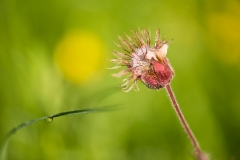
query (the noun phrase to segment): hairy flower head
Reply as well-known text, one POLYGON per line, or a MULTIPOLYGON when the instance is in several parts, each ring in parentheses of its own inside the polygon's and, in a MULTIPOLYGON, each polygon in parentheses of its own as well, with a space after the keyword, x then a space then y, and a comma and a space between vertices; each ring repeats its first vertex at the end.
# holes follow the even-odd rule
POLYGON ((124 50, 124 53, 116 51, 112 51, 116 58, 112 59, 111 62, 118 64, 110 69, 117 69, 125 66, 126 68, 122 70, 118 73, 112 75, 115 77, 120 77, 124 75, 128 75, 130 76, 122 81, 124 82, 121 86, 124 91, 127 92, 136 87, 137 91, 138 89, 137 81, 139 80, 149 88, 152 89, 160 89, 164 87, 169 84, 173 77, 174 73, 172 68, 166 57, 168 47, 171 41, 160 40, 160 31, 158 28, 156 31, 155 43, 154 46, 151 46, 151 36, 149 30, 144 30, 139 29, 139 33, 132 30, 133 38, 131 38, 125 34, 127 38, 119 37, 119 44, 115 44, 124 50))

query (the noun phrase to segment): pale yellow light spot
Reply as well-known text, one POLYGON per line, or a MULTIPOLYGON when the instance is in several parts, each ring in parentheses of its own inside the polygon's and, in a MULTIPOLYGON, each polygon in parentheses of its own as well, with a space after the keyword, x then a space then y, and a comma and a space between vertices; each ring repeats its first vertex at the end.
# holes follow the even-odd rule
POLYGON ((57 44, 56 49, 54 55, 54 60, 64 77, 70 81, 74 83, 80 83, 86 80, 94 75, 94 73, 100 69, 100 64, 103 57, 103 45, 101 41, 97 36, 92 33, 88 32, 72 32, 68 34, 57 44))
POLYGON ((209 39, 208 39, 211 46, 215 51, 215 56, 217 56, 222 62, 235 64, 239 65, 240 59, 240 44, 239 46, 240 40, 240 18, 239 20, 240 12, 240 6, 235 4, 236 5, 230 4, 234 2, 235 1, 229 1, 229 5, 227 8, 230 10, 236 9, 234 12, 216 13, 209 15, 208 22, 209 31, 210 31, 209 39))

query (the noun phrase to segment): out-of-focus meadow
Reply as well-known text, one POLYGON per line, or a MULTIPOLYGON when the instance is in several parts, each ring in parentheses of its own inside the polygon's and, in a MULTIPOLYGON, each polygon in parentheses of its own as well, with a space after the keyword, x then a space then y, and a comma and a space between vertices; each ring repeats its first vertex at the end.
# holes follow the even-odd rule
POLYGON ((141 84, 139 92, 133 91, 126 93, 122 92, 120 87, 122 78, 118 79, 111 77, 115 70, 105 69, 114 65, 108 61, 113 57, 110 50, 119 50, 113 41, 117 41, 117 35, 131 34, 129 29, 135 29, 139 27, 150 28, 154 37, 156 27, 160 28, 162 37, 166 36, 167 40, 175 38, 168 51, 168 57, 175 71, 175 77, 171 83, 184 114, 200 143, 202 149, 210 155, 211 159, 226 160, 235 160, 240 159, 240 18, 240 2, 236 0, 191 1, 187 0, 179 1, 142 1, 134 0, 130 1, 96 0, 30 0, 0 0, 0 131, 0 138, 1 142, 9 130, 24 121, 51 114, 69 110, 115 105, 123 108, 119 110, 85 115, 76 115, 63 117, 56 119, 51 123, 41 121, 25 128, 13 135, 8 144, 7 153, 7 159, 21 160, 32 159, 50 159, 67 160, 71 159, 96 160, 193 160, 192 147, 174 113, 164 89, 159 91, 150 90, 141 84))

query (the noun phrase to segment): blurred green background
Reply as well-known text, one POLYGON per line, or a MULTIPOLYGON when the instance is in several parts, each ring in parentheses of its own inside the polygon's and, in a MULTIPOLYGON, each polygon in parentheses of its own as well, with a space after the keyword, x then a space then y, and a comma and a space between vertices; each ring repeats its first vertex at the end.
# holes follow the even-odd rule
POLYGON ((117 41, 117 35, 131 34, 129 29, 137 29, 137 27, 150 28, 154 37, 155 28, 160 28, 162 37, 166 35, 167 39, 175 38, 168 51, 168 57, 175 71, 175 77, 171 83, 184 114, 204 151, 210 154, 211 159, 224 160, 240 160, 240 10, 240 2, 235 0, 200 0, 192 1, 188 0, 178 1, 156 0, 152 1, 126 0, 121 1, 107 0, 49 0, 0 0, 0 6, 0 138, 1 142, 8 131, 17 125, 27 120, 68 110, 81 109, 119 104, 123 109, 111 112, 63 117, 56 119, 51 123, 39 122, 21 130, 14 135, 8 145, 7 155, 9 160, 36 159, 51 159, 66 160, 70 159, 101 160, 193 160, 192 147, 175 115, 164 90, 156 91, 148 89, 140 83, 140 92, 132 91, 128 93, 122 92, 120 88, 122 78, 117 79, 110 76, 116 70, 109 70, 105 69, 114 65, 108 61, 113 57, 111 50, 119 50, 112 41, 117 41))

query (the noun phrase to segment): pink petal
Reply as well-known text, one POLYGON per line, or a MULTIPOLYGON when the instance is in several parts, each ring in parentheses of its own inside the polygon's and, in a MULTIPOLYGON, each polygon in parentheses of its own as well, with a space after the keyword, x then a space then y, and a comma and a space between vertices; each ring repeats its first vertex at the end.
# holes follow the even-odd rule
POLYGON ((154 73, 146 72, 141 75, 141 80, 148 88, 153 89, 159 89, 163 87, 159 81, 157 77, 154 73))
POLYGON ((168 63, 166 59, 164 59, 165 64, 161 62, 155 61, 157 60, 152 59, 153 68, 155 72, 157 77, 158 77, 161 84, 163 86, 167 85, 171 80, 173 76, 174 73, 173 72, 168 65, 168 63))

